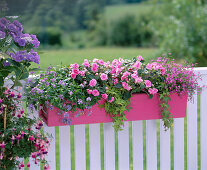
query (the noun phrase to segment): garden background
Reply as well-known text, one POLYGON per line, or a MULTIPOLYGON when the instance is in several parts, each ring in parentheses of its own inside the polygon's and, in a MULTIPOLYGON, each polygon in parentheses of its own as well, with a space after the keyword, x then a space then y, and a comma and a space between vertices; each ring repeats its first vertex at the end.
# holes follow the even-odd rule
MULTIPOLYGON (((163 54, 170 53, 180 62, 189 61, 197 62, 199 66, 207 66, 207 2, 204 0, 57 0, 0 0, 0 17, 5 16, 18 16, 18 20, 22 22, 25 28, 24 32, 36 34, 41 43, 39 51, 40 59, 40 68, 44 70, 51 65, 68 65, 72 63, 82 63, 84 59, 101 58, 105 60, 112 60, 119 57, 130 58, 141 55, 148 61, 163 54)), ((86 147, 89 152, 89 132, 86 128, 86 147)), ((198 125, 198 141, 200 138, 199 131, 200 125, 198 125)), ((116 169, 118 164, 118 159, 116 154, 116 169)), ((74 139, 71 139, 71 145, 74 146, 74 139)), ((89 158, 89 153, 88 151, 86 157, 89 158)), ((198 157, 199 155, 200 148, 198 148, 198 157)), ((90 161, 86 167, 89 168, 90 161)), ((146 154, 143 159, 146 161, 146 154)), ((116 133, 116 142, 118 141, 116 133)), ((57 153, 58 151, 58 142, 57 145, 57 153)), ((187 141, 185 134, 185 142, 187 141)), ((70 131, 73 132, 73 127, 70 131)), ((71 165, 74 166, 74 161, 71 165)), ((101 145, 103 148, 103 141, 101 145)), ((58 128, 56 130, 58 134, 58 128)), ((101 130, 103 134, 103 128, 101 130)))

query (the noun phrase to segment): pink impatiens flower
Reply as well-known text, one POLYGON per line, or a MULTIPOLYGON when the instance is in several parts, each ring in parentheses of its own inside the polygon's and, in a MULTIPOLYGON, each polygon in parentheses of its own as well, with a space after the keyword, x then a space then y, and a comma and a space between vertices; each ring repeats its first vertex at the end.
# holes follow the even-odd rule
POLYGON ((153 69, 152 68, 152 64, 147 64, 146 68, 149 70, 153 69))
POLYGON ((114 85, 118 84, 118 79, 116 79, 118 78, 114 79, 114 85))
POLYGON ((109 102, 110 102, 110 103, 114 101, 114 97, 112 97, 111 100, 107 101, 109 102))
POLYGON ((101 94, 102 98, 106 100, 107 100, 108 95, 105 93, 106 94, 101 94))
POLYGON ((90 79, 89 86, 93 87, 96 86, 97 82, 95 79, 92 79, 91 81, 90 79))
POLYGON ((91 70, 94 72, 97 72, 98 71, 98 67, 99 67, 97 63, 93 63, 92 66, 91 70))
POLYGON ((88 89, 87 88, 87 93, 90 94, 92 94, 92 90, 88 89))
POLYGON ((98 62, 100 65, 104 65, 105 64, 103 60, 99 60, 98 62))
POLYGON ((123 82, 122 81, 122 85, 124 89, 128 90, 128 91, 132 89, 132 87, 127 84, 129 83, 123 82))
POLYGON ((92 95, 97 96, 99 96, 99 91, 95 89, 95 90, 92 91, 92 95))
POLYGON ((137 77, 136 79, 135 77, 135 84, 143 82, 143 81, 141 77, 137 77))
POLYGON ((85 67, 89 67, 90 65, 87 59, 85 59, 83 64, 85 67))
POLYGON ((79 72, 82 77, 86 76, 85 75, 85 71, 81 71, 79 72))
POLYGON ((145 80, 145 84, 147 88, 151 87, 151 82, 149 80, 145 80))
POLYGON ((104 80, 103 81, 108 79, 108 78, 107 74, 103 73, 102 73, 100 77, 102 79, 100 80, 104 80))
POLYGON ((132 66, 138 69, 140 69, 141 65, 141 62, 140 61, 136 61, 134 65, 132 66))
POLYGON ((151 89, 153 88, 149 88, 148 92, 151 94, 153 94, 153 95, 157 93, 158 91, 159 90, 155 88, 151 89))
POLYGON ((137 56, 137 59, 140 61, 144 60, 143 59, 143 57, 141 56, 137 56))
POLYGON ((71 78, 75 79, 77 75, 78 74, 72 73, 71 76, 71 78))

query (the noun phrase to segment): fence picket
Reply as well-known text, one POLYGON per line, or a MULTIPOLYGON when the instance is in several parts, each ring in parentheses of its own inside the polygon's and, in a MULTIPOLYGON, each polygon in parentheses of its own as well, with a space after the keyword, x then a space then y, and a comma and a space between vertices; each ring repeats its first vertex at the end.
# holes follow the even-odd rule
POLYGON ((115 170, 115 143, 114 128, 112 127, 112 123, 105 123, 104 126, 104 162, 105 160, 104 165, 106 170, 115 170))
POLYGON ((177 118, 175 119, 174 120, 174 169, 176 170, 180 170, 184 169, 184 118, 177 118))
POLYGON ((70 144, 70 126, 62 126, 60 127, 59 128, 59 139, 60 155, 60 170, 63 170, 67 168, 67 170, 70 170, 71 168, 71 160, 70 147, 71 149, 70 144))
POLYGON ((170 130, 169 128, 166 132, 164 128, 164 123, 161 119, 160 122, 160 170, 170 170, 171 168, 171 162, 170 145, 170 130))
POLYGON ((187 105, 187 169, 189 170, 193 170, 197 169, 197 93, 193 95, 193 102, 189 101, 187 105))
POLYGON ((128 122, 124 122, 124 128, 123 130, 118 132, 118 154, 119 156, 118 155, 119 161, 119 170, 129 170, 129 131, 128 122))
POLYGON ((46 159, 48 162, 50 166, 50 168, 55 170, 56 168, 56 159, 55 144, 55 127, 48 127, 45 123, 44 126, 44 131, 49 134, 51 134, 53 138, 50 142, 50 147, 48 151, 48 153, 46 157, 46 159))
POLYGON ((132 124, 132 137, 133 153, 133 169, 136 170, 143 170, 143 122, 141 121, 133 121, 132 124))
POLYGON ((75 169, 78 170, 85 170, 86 168, 86 160, 85 143, 85 125, 75 125, 74 128, 75 148, 75 169))
MULTIPOLYGON (((207 91, 206 87, 205 89, 203 88, 201 96, 200 111, 200 117, 201 123, 200 121, 201 125, 200 123, 201 134, 200 139, 201 137, 201 170, 203 170, 207 169, 207 91)), ((207 83, 207 79, 206 77, 206 81, 207 83)))
POLYGON ((100 124, 93 124, 89 125, 90 144, 90 170, 101 170, 101 159, 100 142, 100 124))
POLYGON ((146 148, 147 156, 146 154, 147 158, 147 170, 157 170, 157 135, 156 120, 147 120, 146 123, 146 148))

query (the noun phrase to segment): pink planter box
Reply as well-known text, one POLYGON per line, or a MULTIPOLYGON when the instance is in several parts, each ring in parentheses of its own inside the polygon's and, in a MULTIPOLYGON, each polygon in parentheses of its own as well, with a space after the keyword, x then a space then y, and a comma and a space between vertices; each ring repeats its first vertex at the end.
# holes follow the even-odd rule
MULTIPOLYGON (((149 96, 145 94, 133 94, 133 95, 131 99, 131 105, 132 109, 128 112, 127 110, 126 113, 127 121, 144 120, 161 119, 161 116, 159 104, 159 97, 160 96, 156 95, 151 99, 149 99, 149 96)), ((81 115, 78 117, 69 117, 73 120, 72 121, 71 125, 85 124, 102 123, 113 122, 113 120, 108 116, 107 115, 104 108, 102 110, 98 107, 98 103, 97 105, 92 106, 92 112, 90 116, 88 116, 88 114, 81 115)), ((178 96, 176 93, 172 93, 174 94, 171 94, 171 100, 169 103, 171 110, 172 115, 173 113, 173 118, 177 118, 184 117, 186 116, 187 96, 187 95, 178 96)), ((67 125, 61 121, 64 117, 64 113, 60 115, 58 115, 59 111, 59 109, 55 107, 51 110, 48 109, 44 111, 40 110, 40 117, 42 117, 45 123, 49 126, 64 126, 67 125)), ((104 100, 100 100, 99 103, 103 104, 104 100)), ((76 115, 78 112, 74 114, 76 115)))

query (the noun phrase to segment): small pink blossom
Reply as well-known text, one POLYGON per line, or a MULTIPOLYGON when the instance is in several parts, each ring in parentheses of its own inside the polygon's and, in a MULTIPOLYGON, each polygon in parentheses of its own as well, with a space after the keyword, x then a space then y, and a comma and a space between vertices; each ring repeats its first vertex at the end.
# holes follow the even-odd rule
POLYGON ((108 95, 105 93, 106 94, 101 94, 102 98, 106 100, 107 100, 108 95))
POLYGON ((0 143, 0 147, 3 149, 4 149, 6 145, 4 141, 3 141, 1 145, 0 143))
POLYGON ((78 74, 72 73, 71 76, 71 78, 75 79, 77 75, 78 74))
POLYGON ((151 87, 151 82, 149 80, 145 80, 145 84, 147 88, 151 87))
POLYGON ((97 96, 99 96, 99 91, 95 89, 95 90, 92 91, 92 95, 97 96))
POLYGON ((141 56, 137 56, 137 59, 140 61, 144 60, 143 59, 143 57, 141 56))
POLYGON ((138 78, 138 74, 139 73, 135 72, 130 76, 134 79, 138 78))
POLYGON ((92 94, 92 90, 88 89, 87 88, 87 93, 90 94, 92 94))
POLYGON ((91 81, 90 79, 89 86, 93 87, 96 86, 97 82, 95 79, 92 79, 91 81))
POLYGON ((136 79, 135 77, 135 84, 143 82, 143 81, 141 77, 137 77, 136 79))
POLYGON ((152 68, 152 64, 147 64, 146 68, 149 70, 153 69, 152 68))
POLYGON ((98 62, 100 65, 104 65, 105 64, 103 60, 99 60, 98 62))
POLYGON ((159 90, 155 88, 151 89, 153 88, 149 88, 148 92, 151 94, 153 94, 153 95, 157 93, 158 91, 159 90))
POLYGON ((127 84, 129 83, 123 82, 122 81, 122 85, 124 89, 128 90, 128 91, 132 89, 132 87, 127 84))
POLYGON ((73 70, 72 68, 72 73, 73 73, 77 75, 79 74, 79 69, 75 68, 73 70))
POLYGON ((90 65, 87 59, 85 59, 83 64, 85 67, 89 67, 90 65))
POLYGON ((98 67, 99 67, 97 63, 93 63, 92 66, 91 70, 94 72, 97 72, 98 71, 98 67))
POLYGON ((76 62, 74 65, 73 63, 73 68, 78 69, 79 67, 79 66, 76 62))
POLYGON ((118 78, 114 79, 114 85, 118 84, 118 79, 116 79, 118 78))
POLYGON ((100 77, 102 81, 103 80, 104 81, 108 79, 108 78, 107 74, 103 73, 102 73, 100 77))
POLYGON ((112 97, 111 100, 107 101, 109 102, 110 102, 110 103, 114 101, 114 97, 112 97))
POLYGON ((33 141, 35 139, 34 136, 30 136, 29 139, 31 141, 33 141))
POLYGON ((80 71, 79 73, 83 78, 85 75, 85 71, 80 71))
POLYGON ((141 62, 140 61, 136 61, 134 65, 132 66, 138 69, 140 69, 141 65, 141 62))
POLYGON ((4 159, 3 158, 3 153, 1 153, 0 156, 0 160, 4 159))

